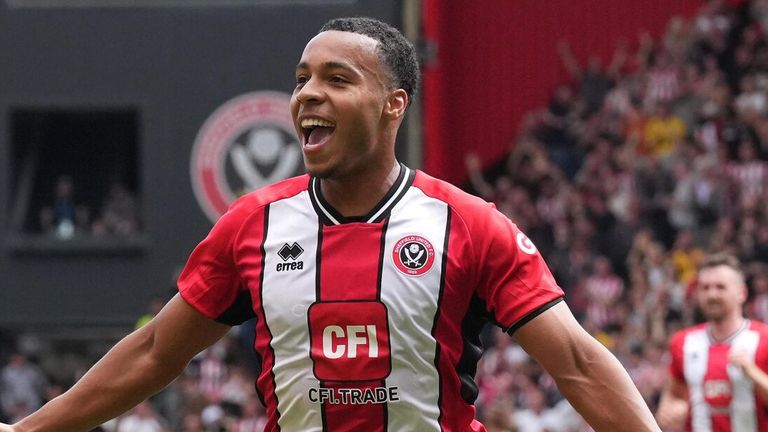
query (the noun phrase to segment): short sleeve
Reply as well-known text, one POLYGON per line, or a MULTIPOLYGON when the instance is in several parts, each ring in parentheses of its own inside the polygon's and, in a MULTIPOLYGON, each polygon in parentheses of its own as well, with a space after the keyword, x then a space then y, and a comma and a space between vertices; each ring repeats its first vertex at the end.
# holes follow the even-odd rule
POLYGON ((250 306, 250 293, 243 284, 237 270, 234 253, 236 239, 245 219, 251 214, 239 200, 221 217, 204 240, 198 244, 190 256, 178 280, 179 293, 190 305, 209 318, 231 325, 239 324, 253 316, 253 312, 250 306))
POLYGON ((680 381, 684 381, 683 354, 684 333, 678 332, 670 339, 669 346, 670 359, 669 366, 669 372, 672 377, 680 381))
POLYGON ((485 300, 488 311, 499 325, 511 334, 531 319, 563 299, 564 292, 558 285, 536 247, 526 235, 504 215, 494 209, 489 209, 485 224, 473 238, 479 268, 480 282, 478 289, 481 298, 485 300))
POLYGON ((765 372, 768 373, 768 326, 762 324, 759 332, 759 339, 755 355, 755 362, 758 367, 765 372))

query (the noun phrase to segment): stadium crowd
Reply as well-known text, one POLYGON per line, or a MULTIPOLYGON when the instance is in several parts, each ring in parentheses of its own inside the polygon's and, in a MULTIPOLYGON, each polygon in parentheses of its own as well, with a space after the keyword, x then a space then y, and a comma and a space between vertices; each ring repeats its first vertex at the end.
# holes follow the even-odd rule
MULTIPOLYGON (((742 259, 749 281, 748 317, 768 322, 768 32, 768 0, 753 0, 733 7, 720 0, 709 0, 692 19, 672 18, 659 41, 642 34, 637 44, 619 43, 612 61, 606 67, 595 57, 580 67, 565 41, 557 49, 572 80, 556 88, 549 105, 527 115, 507 159, 484 171, 477 157, 468 154, 469 189, 490 201, 520 226, 541 250, 579 321, 621 360, 649 405, 654 409, 667 376, 666 345, 672 332, 699 319, 690 299, 698 262, 706 253, 728 251, 742 259)), ((250 344, 254 335, 247 324, 233 329, 229 336, 194 359, 183 375, 164 391, 103 428, 106 432, 196 431, 261 432, 264 423, 263 408, 252 387, 257 369, 250 344)), ((485 336, 487 349, 478 367, 478 416, 492 432, 571 432, 589 430, 563 399, 549 376, 500 330, 488 326, 485 336)), ((9 357, 0 372, 0 420, 13 420, 57 394, 68 382, 57 382, 21 352, 9 357)))

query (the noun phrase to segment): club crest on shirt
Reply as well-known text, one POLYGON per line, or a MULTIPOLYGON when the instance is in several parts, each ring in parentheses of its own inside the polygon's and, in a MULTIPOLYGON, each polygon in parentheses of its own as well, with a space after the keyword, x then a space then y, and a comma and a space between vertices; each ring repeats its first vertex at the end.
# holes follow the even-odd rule
POLYGON ((411 276, 419 276, 424 274, 430 270, 434 264, 435 252, 433 246, 426 238, 416 235, 410 235, 402 238, 396 242, 392 252, 393 261, 397 269, 404 274, 411 276))

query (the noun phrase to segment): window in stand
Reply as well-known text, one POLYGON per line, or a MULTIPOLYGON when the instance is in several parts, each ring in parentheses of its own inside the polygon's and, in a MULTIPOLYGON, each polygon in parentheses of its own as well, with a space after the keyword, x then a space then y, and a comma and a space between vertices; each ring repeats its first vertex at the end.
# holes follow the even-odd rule
POLYGON ((10 117, 11 131, 11 223, 16 234, 11 242, 14 251, 35 253, 64 252, 130 253, 141 251, 144 243, 139 172, 139 110, 122 108, 95 109, 25 108, 12 109, 10 117))

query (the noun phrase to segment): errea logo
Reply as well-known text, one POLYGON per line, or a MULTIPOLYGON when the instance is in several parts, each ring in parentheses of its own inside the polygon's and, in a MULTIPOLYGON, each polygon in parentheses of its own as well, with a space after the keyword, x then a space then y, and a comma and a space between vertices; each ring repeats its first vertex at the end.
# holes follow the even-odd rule
POLYGON ((279 249, 277 253, 284 262, 276 265, 276 271, 303 270, 303 261, 295 261, 305 250, 296 242, 295 242, 290 246, 286 243, 279 249))

